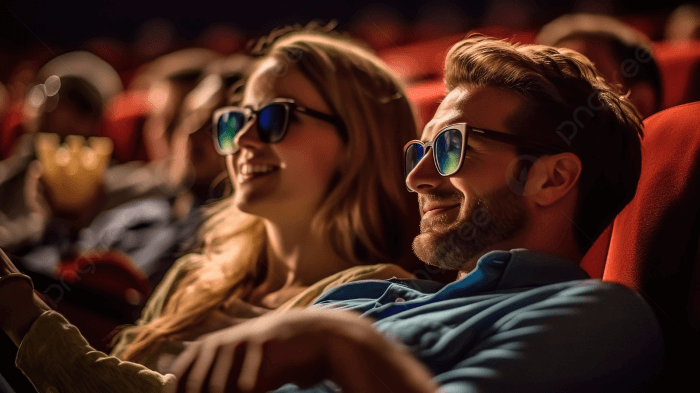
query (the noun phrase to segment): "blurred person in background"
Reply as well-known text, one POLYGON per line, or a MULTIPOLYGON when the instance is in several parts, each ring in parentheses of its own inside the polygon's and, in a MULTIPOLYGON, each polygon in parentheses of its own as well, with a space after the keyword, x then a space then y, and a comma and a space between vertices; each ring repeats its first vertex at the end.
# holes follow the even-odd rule
POLYGON ((536 43, 550 46, 567 48, 575 50, 589 58, 609 83, 622 86, 641 115, 645 118, 660 111, 663 97, 661 78, 658 65, 653 56, 651 41, 642 33, 610 16, 591 14, 570 14, 559 17, 543 27, 536 38, 536 43))
POLYGON ((667 19, 664 31, 664 38, 667 40, 681 41, 686 40, 695 40, 700 38, 700 5, 694 4, 683 4, 674 10, 667 19))
MULTIPOLYGON (((170 138, 179 116, 185 97, 197 84, 202 78, 206 69, 221 58, 214 52, 203 48, 186 48, 161 56, 137 69, 135 74, 128 86, 128 91, 138 91, 147 92, 147 98, 152 109, 143 125, 142 134, 142 144, 135 149, 145 149, 145 155, 149 161, 157 161, 166 158, 169 154, 170 138)), ((143 155, 132 151, 139 159, 143 159, 143 155)))
MULTIPOLYGON (((13 251, 35 244, 41 239, 52 215, 40 194, 35 159, 35 133, 55 133, 61 138, 71 135, 92 136, 98 134, 104 103, 123 88, 117 73, 105 62, 88 52, 77 51, 62 55, 49 62, 37 72, 34 85, 28 89, 23 108, 22 134, 13 147, 11 158, 2 162, 4 177, 0 181, 0 246, 13 251)), ((84 225, 94 211, 85 210, 80 215, 70 218, 80 225, 84 225)))
MULTIPOLYGON (((6 84, 9 99, 8 106, 0 131, 0 160, 12 156, 15 148, 18 145, 23 146, 18 141, 25 132, 24 121, 24 104, 29 87, 33 86, 36 75, 41 65, 48 61, 43 61, 39 65, 37 61, 29 60, 24 60, 17 63, 12 70, 6 84)), ((39 58, 43 56, 35 54, 35 57, 39 58)))
MULTIPOLYGON (((185 215, 177 215, 174 208, 178 197, 187 191, 186 183, 191 174, 176 170, 175 163, 182 162, 185 152, 169 151, 167 129, 172 128, 174 113, 181 105, 183 95, 190 89, 211 57, 207 57, 199 67, 199 73, 184 78, 189 88, 183 92, 161 96, 156 88, 156 103, 150 107, 152 115, 145 120, 145 128, 160 136, 149 139, 157 141, 164 140, 165 148, 158 151, 152 161, 112 161, 94 186, 98 190, 91 196, 75 196, 86 200, 76 208, 68 208, 59 202, 78 189, 49 187, 47 162, 35 161, 35 147, 38 133, 56 134, 58 144, 74 136, 87 137, 102 135, 119 142, 126 134, 143 131, 116 127, 111 129, 114 133, 105 132, 105 115, 109 125, 114 111, 113 101, 122 97, 122 83, 113 68, 95 55, 82 51, 63 54, 49 62, 38 72, 35 85, 29 89, 24 105, 24 126, 26 133, 14 150, 14 164, 11 178, 3 183, 3 212, 6 218, 0 226, 0 244, 10 252, 21 257, 22 268, 51 277, 55 274, 56 262, 70 260, 83 252, 114 249, 126 253, 134 265, 152 278, 153 285, 161 278, 175 258, 168 258, 192 237, 200 221, 198 211, 188 208, 185 215)), ((147 71, 157 79, 163 70, 157 67, 147 71)), ((167 85, 169 93, 182 85, 174 82, 167 85)), ((142 145, 150 146, 142 138, 142 145)))
MULTIPOLYGON (((700 39, 700 5, 694 4, 683 4, 671 13, 666 23, 664 35, 665 39, 673 41, 691 41, 700 39)), ((686 96, 683 102, 693 102, 700 101, 700 61, 697 61, 692 67, 689 78, 686 96)))
POLYGON ((213 115, 214 142, 218 153, 223 154, 234 193, 211 207, 202 231, 199 251, 179 258, 152 296, 136 326, 123 331, 110 357, 92 350, 81 336, 60 314, 48 310, 31 292, 26 282, 7 275, 16 270, 9 260, 3 260, 1 291, 14 291, 15 297, 0 296, 0 314, 10 316, 2 327, 19 347, 18 365, 41 392, 50 386, 60 391, 84 392, 105 391, 152 392, 175 386, 172 375, 165 375, 173 358, 191 341, 215 331, 265 314, 306 307, 324 291, 342 283, 363 279, 414 278, 398 264, 409 270, 419 266, 408 245, 417 231, 417 210, 402 181, 401 150, 394 148, 417 136, 415 113, 399 80, 378 58, 356 43, 333 33, 281 31, 259 45, 264 55, 247 82, 240 107, 223 106, 213 115), (148 368, 124 360, 145 364, 148 368))
POLYGON ((205 70, 199 83, 183 100, 182 109, 178 116, 177 125, 171 135, 171 150, 175 151, 186 150, 187 159, 174 163, 180 167, 174 170, 186 170, 189 163, 192 174, 190 193, 196 205, 201 205, 211 200, 220 198, 232 190, 223 188, 229 183, 223 181, 226 177, 226 170, 223 157, 218 154, 212 142, 212 128, 211 117, 217 108, 227 105, 235 105, 240 101, 245 80, 254 66, 254 57, 244 54, 236 54, 212 62, 205 70))
MULTIPOLYGON (((189 140, 175 137, 177 130, 190 128, 191 122, 183 122, 191 112, 208 103, 194 100, 190 107, 186 106, 186 98, 202 79, 208 68, 219 61, 220 57, 210 50, 198 48, 187 48, 161 56, 137 69, 127 91, 115 98, 107 107, 106 120, 99 134, 113 140, 115 144, 114 162, 121 164, 111 167, 106 174, 106 181, 111 185, 109 198, 112 209, 101 214, 87 229, 78 246, 82 249, 109 247, 126 252, 138 267, 146 273, 152 286, 157 285, 172 264, 191 243, 203 216, 198 208, 202 203, 193 187, 205 177, 201 168, 195 168, 190 158, 189 140)), ((207 156, 209 161, 217 160, 217 154, 207 156)), ((219 165, 217 176, 224 169, 219 165)), ((203 85, 204 94, 210 94, 203 85)))

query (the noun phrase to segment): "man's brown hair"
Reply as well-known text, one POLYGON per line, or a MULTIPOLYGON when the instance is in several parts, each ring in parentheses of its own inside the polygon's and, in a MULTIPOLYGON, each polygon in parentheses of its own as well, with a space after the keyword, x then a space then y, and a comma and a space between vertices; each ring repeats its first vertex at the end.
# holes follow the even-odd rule
MULTIPOLYGON (((576 154, 581 160, 583 169, 579 181, 577 209, 573 218, 578 246, 583 254, 635 194, 641 170, 641 139, 643 135, 641 117, 629 100, 606 82, 587 58, 575 51, 538 45, 521 45, 482 36, 470 36, 452 47, 447 55, 445 67, 446 83, 448 90, 464 85, 497 87, 512 90, 522 95, 530 104, 509 126, 511 132, 561 147, 576 154)), ((534 155, 543 154, 520 148, 519 155, 534 155)))

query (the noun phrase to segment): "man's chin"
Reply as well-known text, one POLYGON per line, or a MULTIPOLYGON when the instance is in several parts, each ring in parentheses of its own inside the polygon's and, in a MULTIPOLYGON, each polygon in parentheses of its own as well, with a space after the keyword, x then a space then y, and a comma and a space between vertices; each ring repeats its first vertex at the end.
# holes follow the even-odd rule
POLYGON ((419 235, 414 238, 412 246, 415 254, 421 261, 427 264, 440 267, 440 261, 436 260, 435 251, 440 244, 444 234, 432 230, 428 230, 419 234, 419 235))

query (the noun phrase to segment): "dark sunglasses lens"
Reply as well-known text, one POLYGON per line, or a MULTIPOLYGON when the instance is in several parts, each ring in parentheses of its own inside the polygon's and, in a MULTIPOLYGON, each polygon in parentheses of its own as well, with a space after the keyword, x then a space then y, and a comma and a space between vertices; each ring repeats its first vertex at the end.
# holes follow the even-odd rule
POLYGON ((423 145, 417 143, 413 143, 406 149, 405 158, 405 176, 407 177, 410 173, 418 164, 424 155, 424 149, 423 145))
POLYGON ((223 113, 219 118, 217 124, 217 139, 221 150, 226 152, 234 150, 234 138, 244 125, 245 116, 242 112, 236 111, 223 113))
POLYGON ((268 105, 261 109, 258 115, 258 129, 261 141, 268 143, 275 143, 280 141, 284 136, 287 118, 287 110, 286 105, 274 103, 268 105))
POLYGON ((436 159, 439 172, 443 175, 450 175, 457 171, 460 161, 463 143, 462 138, 462 133, 456 129, 451 129, 442 133, 436 138, 434 146, 434 152, 436 159))

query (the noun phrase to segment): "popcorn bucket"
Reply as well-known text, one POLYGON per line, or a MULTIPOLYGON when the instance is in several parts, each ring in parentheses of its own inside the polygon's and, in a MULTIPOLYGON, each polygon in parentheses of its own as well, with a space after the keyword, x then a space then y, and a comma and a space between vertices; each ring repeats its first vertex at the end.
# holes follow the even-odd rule
POLYGON ((112 141, 108 138, 100 137, 91 137, 86 141, 84 137, 71 135, 66 137, 64 144, 59 145, 59 138, 57 134, 38 134, 35 143, 35 149, 39 160, 44 167, 43 178, 51 198, 54 209, 58 211, 71 213, 78 212, 96 198, 101 186, 104 172, 109 163, 113 149, 112 141))

